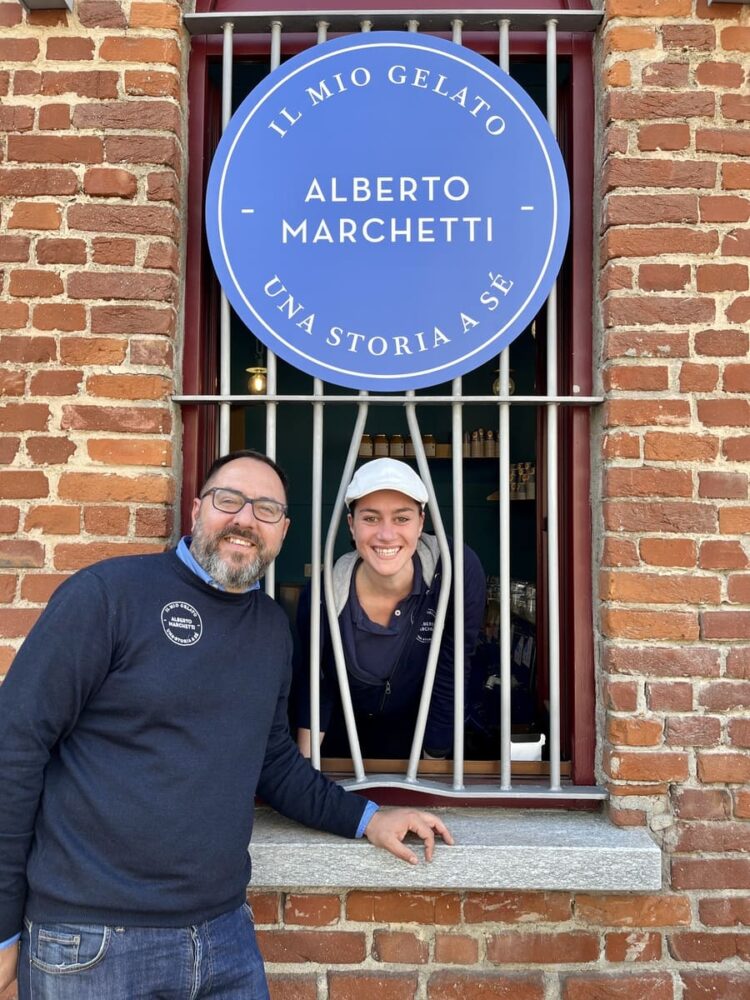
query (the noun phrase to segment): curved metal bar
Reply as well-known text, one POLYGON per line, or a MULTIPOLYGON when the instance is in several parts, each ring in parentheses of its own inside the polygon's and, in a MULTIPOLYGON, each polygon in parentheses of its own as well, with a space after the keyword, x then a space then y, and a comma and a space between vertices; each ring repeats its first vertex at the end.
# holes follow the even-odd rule
POLYGON ((338 619, 335 609, 333 586, 333 555, 339 521, 344 508, 344 499, 347 486, 352 476, 358 455, 360 441, 364 430, 368 411, 367 393, 361 393, 365 400, 359 403, 358 412, 326 539, 323 572, 326 608, 347 734, 349 742, 355 779, 360 782, 366 779, 351 697, 338 619))
MULTIPOLYGON (((416 413, 416 402, 407 402, 405 406, 407 419, 420 475, 428 491, 428 503, 440 551, 442 563, 442 580, 428 658, 406 776, 407 782, 416 782, 421 751, 437 665, 437 661, 444 627, 452 580, 452 567, 449 547, 426 458, 416 413)), ((406 393, 407 398, 415 399, 413 390, 406 393)))

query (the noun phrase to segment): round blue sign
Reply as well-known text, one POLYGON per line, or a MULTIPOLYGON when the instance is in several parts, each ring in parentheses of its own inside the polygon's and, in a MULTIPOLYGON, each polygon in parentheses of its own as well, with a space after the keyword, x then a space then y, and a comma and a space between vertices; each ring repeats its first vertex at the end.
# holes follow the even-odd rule
POLYGON ((207 193, 207 233, 214 267, 231 304, 248 327, 273 351, 300 370, 354 390, 399 391, 435 385, 472 370, 499 353, 529 325, 550 292, 563 258, 568 231, 569 201, 565 169, 553 135, 535 104, 511 78, 488 60, 449 41, 414 33, 374 32, 328 41, 297 55, 268 76, 241 104, 223 135, 212 164, 207 193))

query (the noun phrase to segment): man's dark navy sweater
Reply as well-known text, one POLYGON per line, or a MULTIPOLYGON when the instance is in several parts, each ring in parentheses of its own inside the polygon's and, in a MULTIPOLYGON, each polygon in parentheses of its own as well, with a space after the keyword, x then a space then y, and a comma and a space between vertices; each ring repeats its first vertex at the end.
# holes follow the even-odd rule
POLYGON ((0 772, 4 776, 0 817, 0 942, 20 930, 24 909, 32 920, 182 927, 208 919, 242 904, 250 872, 248 852, 256 792, 279 812, 310 826, 353 837, 367 802, 323 778, 298 752, 288 732, 287 702, 291 673, 291 640, 284 612, 261 591, 233 595, 210 588, 171 553, 109 560, 79 572, 59 588, 22 647, 0 691, 0 772))

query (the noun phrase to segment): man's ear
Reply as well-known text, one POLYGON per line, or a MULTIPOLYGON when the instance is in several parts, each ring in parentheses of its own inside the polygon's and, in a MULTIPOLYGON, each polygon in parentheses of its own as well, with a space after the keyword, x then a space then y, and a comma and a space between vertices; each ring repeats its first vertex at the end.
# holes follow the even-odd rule
POLYGON ((191 530, 194 529, 195 525, 200 509, 201 503, 201 498, 196 497, 193 502, 191 513, 191 530))
POLYGON ((354 535, 353 524, 353 518, 350 512, 347 515, 347 522, 351 534, 354 535))

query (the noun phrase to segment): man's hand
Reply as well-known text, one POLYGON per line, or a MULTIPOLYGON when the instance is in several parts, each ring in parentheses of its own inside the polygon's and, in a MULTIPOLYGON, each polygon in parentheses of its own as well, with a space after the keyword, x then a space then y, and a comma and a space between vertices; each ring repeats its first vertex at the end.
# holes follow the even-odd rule
POLYGON ((440 819, 431 813, 406 808, 388 809, 380 809, 374 813, 363 834, 373 845, 384 848, 399 858, 411 864, 418 864, 418 859, 415 853, 402 843, 409 831, 417 834, 424 842, 426 862, 432 860, 435 843, 435 833, 439 833, 446 844, 453 844, 453 837, 440 819))
POLYGON ((0 993, 16 979, 19 947, 17 943, 0 950, 0 993))

